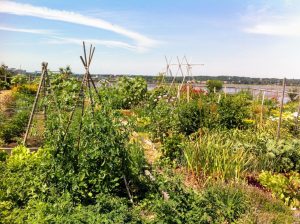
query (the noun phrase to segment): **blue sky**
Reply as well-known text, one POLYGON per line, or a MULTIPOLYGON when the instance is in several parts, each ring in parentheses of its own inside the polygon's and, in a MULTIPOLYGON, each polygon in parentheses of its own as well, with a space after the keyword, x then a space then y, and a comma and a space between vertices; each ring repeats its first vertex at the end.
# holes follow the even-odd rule
POLYGON ((83 67, 78 56, 82 55, 81 41, 84 40, 97 46, 91 68, 92 73, 136 74, 155 75, 165 69, 165 55, 175 63, 177 56, 181 59, 185 54, 190 63, 204 63, 204 66, 194 66, 193 75, 234 75, 258 77, 277 77, 300 78, 300 69, 298 61, 300 57, 300 2, 293 0, 217 0, 187 0, 183 1, 169 0, 94 0, 87 1, 69 0, 18 0, 14 1, 0 0, 0 63, 4 63, 12 67, 21 67, 30 71, 38 70, 42 61, 48 61, 51 71, 70 64, 74 72, 83 73, 83 67))

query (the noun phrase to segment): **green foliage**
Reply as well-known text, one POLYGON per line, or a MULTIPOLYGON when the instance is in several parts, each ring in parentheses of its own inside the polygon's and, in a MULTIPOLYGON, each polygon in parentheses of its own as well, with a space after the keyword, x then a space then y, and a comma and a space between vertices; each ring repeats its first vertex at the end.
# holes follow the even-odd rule
POLYGON ((146 98, 147 88, 147 84, 144 79, 140 77, 132 78, 125 76, 118 78, 117 83, 111 86, 104 83, 100 89, 99 88, 101 98, 103 103, 108 104, 114 109, 130 109, 137 105, 146 98))
POLYGON ((270 223, 279 224, 283 223, 290 224, 294 223, 294 219, 293 219, 291 210, 281 201, 270 196, 270 194, 264 192, 256 187, 243 186, 243 190, 245 193, 245 195, 248 199, 248 203, 249 210, 238 219, 233 222, 239 224, 270 223))
POLYGON ((220 117, 220 123, 221 127, 224 127, 229 129, 234 128, 243 128, 244 126, 244 119, 248 118, 250 113, 250 111, 248 107, 249 105, 249 99, 247 95, 241 94, 237 94, 239 95, 226 95, 228 96, 221 99, 217 109, 220 117))
POLYGON ((149 130, 151 131, 152 137, 154 139, 158 139, 161 141, 168 136, 171 132, 171 131, 175 129, 177 123, 176 118, 176 114, 174 106, 170 103, 167 102, 163 99, 159 100, 159 101, 154 109, 149 114, 151 122, 149 126, 149 130))
POLYGON ((198 223, 202 224, 215 223, 230 223, 238 218, 248 210, 248 200, 243 191, 238 188, 227 186, 210 187, 207 189, 200 195, 192 191, 185 191, 180 186, 176 185, 170 188, 168 192, 170 198, 164 200, 156 195, 152 195, 152 197, 143 201, 142 208, 145 215, 143 222, 148 223, 198 223))
POLYGON ((4 121, 0 130, 0 139, 7 143, 11 142, 13 139, 14 138, 20 136, 24 131, 26 127, 28 120, 29 115, 28 111, 22 111, 18 112, 9 120, 4 121))
POLYGON ((4 88, 5 89, 9 89, 10 84, 12 75, 11 72, 8 71, 8 66, 7 66, 4 64, 3 63, 0 67, 0 90, 4 88), (6 76, 6 80, 5 78, 6 76))
POLYGON ((214 93, 215 91, 218 92, 222 89, 223 85, 223 82, 219 80, 209 80, 206 82, 206 86, 209 92, 210 93, 214 93))
POLYGON ((182 143, 185 137, 180 134, 173 133, 172 135, 166 138, 165 139, 162 146, 162 152, 164 156, 172 160, 174 160, 176 159, 180 161, 181 158, 183 154, 183 148, 182 143))
MULTIPOLYGON (((96 204, 84 206, 82 205, 74 205, 69 194, 65 193, 60 197, 48 202, 38 199, 31 199, 25 207, 23 208, 14 209, 10 214, 1 219, 3 223, 62 223, 60 224, 69 223, 118 223, 125 223, 138 221, 138 219, 133 216, 128 207, 126 200, 106 194, 101 194, 97 195, 96 204)), ((8 208, 9 204, 6 205, 8 208)))
POLYGON ((65 68, 61 67, 59 68, 60 74, 61 75, 65 78, 68 78, 73 74, 70 66, 68 64, 65 68))
POLYGON ((123 109, 128 109, 138 104, 145 98, 147 90, 147 85, 146 81, 142 78, 140 77, 134 78, 124 77, 126 76, 119 78, 117 84, 117 91, 120 96, 121 96, 122 106, 123 109))
POLYGON ((273 174, 270 172, 264 172, 259 175, 259 180, 262 185, 271 190, 274 195, 285 202, 287 205, 295 207, 299 207, 300 205, 300 195, 299 191, 300 185, 300 174, 296 172, 292 172, 286 175, 282 174, 273 174))
POLYGON ((76 100, 79 94, 80 88, 80 83, 77 79, 73 78, 67 77, 63 74, 50 74, 51 80, 51 86, 52 96, 49 96, 49 101, 52 101, 52 104, 48 103, 48 104, 53 105, 54 101, 57 108, 53 109, 55 110, 69 110, 73 107, 76 100), (53 100, 53 96, 55 97, 53 100))
POLYGON ((252 169, 251 165, 253 165, 254 157, 246 149, 243 145, 237 143, 235 138, 232 138, 232 133, 224 131, 217 131, 213 132, 206 132, 187 141, 183 143, 185 145, 184 150, 184 154, 186 165, 190 170, 196 173, 196 174, 205 178, 209 178, 218 179, 224 181, 231 179, 237 179, 243 176, 248 169, 252 169))
MULTIPOLYGON (((49 158, 47 151, 43 150, 40 150, 36 153, 30 153, 29 150, 21 146, 16 148, 12 151, 12 155, 7 158, 5 162, 5 167, 4 171, 0 175, 1 182, 0 187, 0 201, 5 203, 11 204, 15 207, 19 207, 23 206, 32 198, 45 198, 45 193, 49 191, 49 185, 47 182, 48 177, 45 172, 41 172, 48 168, 47 162, 45 159, 49 158)), ((5 211, 0 210, 0 214, 5 211)))
POLYGON ((8 156, 7 152, 3 151, 5 150, 0 150, 0 162, 4 162, 7 158, 8 156))
POLYGON ((205 221, 202 223, 230 223, 237 219, 249 209, 249 203, 248 199, 245 194, 240 188, 233 186, 234 187, 228 186, 217 185, 210 187, 204 191, 201 202, 200 206, 203 208, 205 221))
POLYGON ((37 91, 38 87, 37 85, 33 83, 34 84, 24 84, 16 86, 12 88, 13 92, 18 94, 35 95, 37 91))
POLYGON ((0 90, 6 90, 10 88, 10 84, 9 83, 2 80, 0 80, 0 90))
POLYGON ((268 140, 263 148, 263 150, 260 156, 261 156, 267 160, 271 161, 272 166, 267 167, 269 170, 277 172, 286 172, 295 171, 300 172, 300 141, 298 140, 290 140, 288 141, 284 140, 280 140, 278 143, 274 140, 268 140))
POLYGON ((187 135, 191 134, 195 132, 200 128, 204 126, 205 112, 202 106, 201 109, 198 104, 198 101, 194 100, 187 103, 184 103, 177 107, 178 115, 178 125, 179 131, 187 135))
POLYGON ((11 83, 14 85, 22 85, 27 83, 27 76, 22 74, 20 74, 13 76, 13 78, 11 79, 11 83))
POLYGON ((63 141, 64 131, 63 127, 59 129, 60 122, 58 117, 55 121, 52 117, 52 123, 49 122, 48 126, 47 135, 48 145, 53 148, 53 155, 55 159, 53 162, 55 171, 55 178, 59 183, 59 188, 70 191, 77 200, 91 200, 97 194, 101 192, 118 192, 121 184, 123 184, 123 177, 128 170, 128 154, 126 149, 126 145, 128 140, 128 135, 126 131, 122 131, 122 126, 113 114, 106 113, 105 111, 96 111, 93 113, 90 111, 86 111, 82 121, 80 134, 78 131, 78 123, 74 122, 64 140, 63 141))

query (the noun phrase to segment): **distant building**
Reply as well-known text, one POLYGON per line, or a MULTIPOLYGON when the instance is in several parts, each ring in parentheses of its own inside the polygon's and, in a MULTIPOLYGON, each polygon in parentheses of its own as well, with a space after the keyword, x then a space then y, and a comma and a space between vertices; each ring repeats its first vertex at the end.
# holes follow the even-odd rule
POLYGON ((13 68, 8 68, 7 71, 11 72, 13 74, 26 74, 26 70, 13 68))

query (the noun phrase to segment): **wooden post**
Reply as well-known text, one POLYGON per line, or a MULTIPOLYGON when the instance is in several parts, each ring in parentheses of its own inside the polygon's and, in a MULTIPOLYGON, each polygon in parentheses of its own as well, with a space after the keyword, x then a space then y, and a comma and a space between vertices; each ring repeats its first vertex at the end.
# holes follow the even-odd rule
POLYGON ((179 102, 180 100, 180 86, 178 84, 178 89, 177 96, 179 102))
POLYGON ((219 94, 217 103, 219 104, 221 99, 221 94, 219 94))
MULTIPOLYGON (((47 71, 45 70, 44 74, 43 85, 43 100, 45 101, 47 93, 46 92, 46 80, 45 75, 47 71)), ((46 113, 47 107, 45 102, 43 102, 44 106, 43 104, 44 121, 46 125, 47 114, 46 116, 46 113)))
POLYGON ((225 87, 224 92, 226 98, 227 95, 227 86, 225 84, 225 86, 224 89, 225 87))
POLYGON ((295 128, 297 132, 299 129, 298 124, 299 126, 299 121, 297 120, 299 120, 300 106, 300 91, 298 94, 298 99, 299 101, 297 113, 295 123, 295 128))
POLYGON ((261 110, 260 123, 262 127, 263 124, 263 113, 264 105, 265 95, 265 91, 263 91, 263 93, 261 105, 261 110))
POLYGON ((44 62, 42 64, 42 69, 41 78, 37 92, 35 98, 31 113, 29 119, 25 135, 23 141, 23 145, 26 146, 26 142, 28 137, 32 122, 35 110, 37 105, 40 92, 43 85, 44 84, 45 74, 47 70, 47 67, 48 63, 44 62))
POLYGON ((216 87, 214 87, 214 93, 216 93, 216 87))
POLYGON ((277 132, 277 136, 276 141, 277 143, 280 137, 280 131, 282 119, 283 106, 284 100, 285 91, 286 83, 286 78, 283 79, 283 84, 282 95, 280 107, 280 114, 278 123, 277 132))
POLYGON ((187 89, 187 102, 191 101, 190 100, 190 86, 188 83, 187 87, 186 91, 187 89))

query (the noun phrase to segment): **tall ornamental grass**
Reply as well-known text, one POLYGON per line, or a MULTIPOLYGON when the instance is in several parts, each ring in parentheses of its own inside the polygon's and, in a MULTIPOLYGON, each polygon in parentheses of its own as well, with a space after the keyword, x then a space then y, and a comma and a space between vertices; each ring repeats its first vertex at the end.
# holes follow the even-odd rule
POLYGON ((243 176, 248 170, 253 168, 253 163, 255 159, 253 155, 245 149, 242 144, 237 144, 237 142, 229 137, 227 133, 221 132, 217 132, 213 133, 205 133, 202 137, 197 136, 193 141, 191 138, 185 142, 184 153, 184 158, 187 166, 190 171, 194 172, 197 176, 208 177, 224 181, 231 179, 237 179, 243 176))

